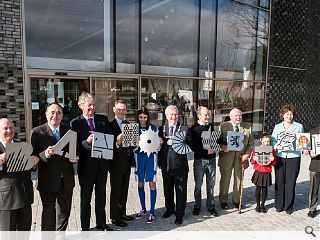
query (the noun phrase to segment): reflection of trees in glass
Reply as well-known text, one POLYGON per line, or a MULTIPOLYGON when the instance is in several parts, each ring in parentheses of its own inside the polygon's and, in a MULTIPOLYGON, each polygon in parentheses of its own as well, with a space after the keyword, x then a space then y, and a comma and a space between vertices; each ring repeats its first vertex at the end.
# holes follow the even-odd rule
MULTIPOLYGON (((245 67, 253 72, 256 68, 256 51, 258 51, 256 45, 260 48, 259 53, 264 59, 267 51, 268 25, 269 14, 259 10, 259 23, 258 20, 258 10, 252 7, 230 2, 230 4, 224 5, 221 6, 220 13, 219 26, 220 28, 218 37, 220 38, 218 43, 217 52, 217 65, 225 71, 236 70, 242 72, 242 68, 245 67)), ((258 59, 261 70, 261 64, 265 64, 267 63, 263 60, 258 59)))

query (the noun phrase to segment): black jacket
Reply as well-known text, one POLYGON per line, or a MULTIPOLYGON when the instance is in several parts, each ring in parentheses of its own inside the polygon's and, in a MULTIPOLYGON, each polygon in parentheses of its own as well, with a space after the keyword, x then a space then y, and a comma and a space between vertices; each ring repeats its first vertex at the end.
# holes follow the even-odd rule
POLYGON ((215 131, 214 130, 214 128, 211 124, 209 125, 201 125, 198 123, 197 123, 191 127, 191 136, 192 140, 191 142, 191 146, 190 146, 194 152, 194 156, 195 160, 204 158, 205 159, 213 159, 217 156, 216 155, 215 153, 211 154, 208 154, 208 150, 203 148, 202 138, 201 136, 203 131, 208 131, 211 125, 211 132, 215 131))
MULTIPOLYGON (((310 167, 309 165, 309 170, 313 172, 320 172, 320 155, 316 156, 315 158, 311 158, 310 167)), ((310 134, 312 137, 312 134, 320 134, 320 126, 316 128, 310 130, 310 134)))

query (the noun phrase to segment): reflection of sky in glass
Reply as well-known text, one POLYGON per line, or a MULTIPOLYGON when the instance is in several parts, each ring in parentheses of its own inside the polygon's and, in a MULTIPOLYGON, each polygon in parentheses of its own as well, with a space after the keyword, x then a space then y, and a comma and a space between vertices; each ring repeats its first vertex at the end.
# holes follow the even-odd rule
POLYGON ((141 59, 143 65, 169 66, 176 67, 184 67, 193 68, 196 60, 197 42, 198 1, 194 0, 178 0, 174 1, 170 0, 160 1, 150 0, 152 1, 142 1, 142 40, 141 44, 142 50, 141 59))
POLYGON ((104 8, 103 1, 90 0, 84 1, 74 1, 52 0, 48 1, 36 0, 25 0, 26 27, 27 47, 27 56, 73 59, 102 61, 104 60, 103 49, 104 8))

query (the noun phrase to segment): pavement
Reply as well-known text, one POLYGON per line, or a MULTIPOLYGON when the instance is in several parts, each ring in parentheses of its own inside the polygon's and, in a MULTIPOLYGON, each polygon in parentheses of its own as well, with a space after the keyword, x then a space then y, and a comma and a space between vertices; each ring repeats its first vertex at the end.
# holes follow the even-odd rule
MULTIPOLYGON (((301 160, 301 167, 296 186, 296 196, 294 206, 294 211, 290 216, 284 212, 279 213, 275 211, 274 204, 274 185, 269 187, 268 196, 266 203, 267 213, 259 213, 255 212, 255 201, 254 196, 255 186, 251 182, 251 178, 254 171, 251 165, 245 172, 243 198, 243 202, 244 206, 240 215, 237 209, 233 209, 223 210, 220 206, 218 198, 220 175, 218 166, 215 187, 215 198, 216 208, 219 214, 219 217, 214 217, 209 214, 205 207, 206 196, 205 183, 205 179, 202 188, 202 208, 199 216, 193 216, 192 212, 194 204, 194 200, 193 193, 194 189, 193 166, 193 161, 189 161, 189 165, 190 169, 188 181, 188 188, 187 205, 183 224, 179 227, 174 224, 175 218, 173 215, 167 219, 162 219, 161 216, 165 212, 162 180, 161 171, 158 171, 157 182, 157 198, 155 214, 156 218, 155 222, 151 224, 146 224, 148 214, 141 219, 128 222, 128 227, 124 228, 120 228, 112 224, 109 216, 110 190, 110 183, 108 178, 107 187, 107 204, 106 208, 107 218, 107 224, 115 230, 124 231, 191 231, 222 231, 291 231, 304 232, 307 226, 312 226, 315 232, 319 232, 320 228, 319 215, 320 204, 318 207, 318 215, 314 219, 307 217, 308 209, 309 181, 309 168, 310 159, 305 157, 301 160)), ((81 231, 80 222, 80 190, 77 175, 76 177, 76 185, 74 189, 71 214, 67 231, 81 231)), ((140 205, 137 190, 137 183, 134 178, 133 169, 132 170, 130 181, 127 208, 127 214, 133 216, 140 211, 140 205)), ((38 191, 35 188, 35 200, 32 207, 33 213, 33 219, 32 230, 36 231, 40 231, 41 227, 41 220, 42 206, 38 191)), ((94 199, 91 200, 92 205, 91 230, 94 230, 95 222, 94 199)), ((148 209, 149 203, 149 188, 146 183, 146 203, 148 209)), ((229 194, 229 207, 232 205, 231 194, 229 194)), ((233 179, 231 181, 229 193, 232 191, 232 187, 233 179)), ((36 185, 36 174, 34 177, 34 185, 36 185)), ((274 171, 271 178, 274 183, 274 171)))

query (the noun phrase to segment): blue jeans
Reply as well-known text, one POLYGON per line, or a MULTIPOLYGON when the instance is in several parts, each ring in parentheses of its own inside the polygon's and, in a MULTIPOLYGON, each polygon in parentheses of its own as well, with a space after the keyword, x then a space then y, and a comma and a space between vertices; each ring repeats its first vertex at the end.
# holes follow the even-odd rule
POLYGON ((214 189, 216 174, 216 160, 214 159, 195 159, 194 162, 194 169, 195 191, 194 189, 195 206, 193 207, 200 209, 201 207, 201 189, 203 181, 203 177, 205 173, 206 176, 206 180, 207 198, 206 206, 208 210, 212 210, 215 206, 214 201, 214 189))

